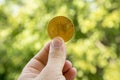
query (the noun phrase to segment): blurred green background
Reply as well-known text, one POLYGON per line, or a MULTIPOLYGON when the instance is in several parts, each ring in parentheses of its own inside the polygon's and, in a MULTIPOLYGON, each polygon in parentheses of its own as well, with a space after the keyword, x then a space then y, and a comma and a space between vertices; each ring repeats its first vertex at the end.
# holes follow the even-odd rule
POLYGON ((75 32, 74 36, 71 40, 66 43, 67 49, 67 60, 68 58, 72 62, 74 67, 76 67, 78 72, 77 75, 76 80, 120 80, 120 0, 0 0, 0 80, 17 80, 17 79, 26 63, 50 40, 47 33, 47 27, 48 23, 53 17, 58 16, 65 16, 71 19, 73 22, 75 26, 75 32))

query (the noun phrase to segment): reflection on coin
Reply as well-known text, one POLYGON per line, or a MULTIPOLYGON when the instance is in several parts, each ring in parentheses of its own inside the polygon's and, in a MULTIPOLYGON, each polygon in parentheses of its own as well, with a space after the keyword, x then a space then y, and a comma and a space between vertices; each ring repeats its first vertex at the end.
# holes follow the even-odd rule
POLYGON ((74 26, 72 22, 70 22, 72 21, 67 18, 63 16, 58 16, 56 17, 55 17, 50 21, 48 25, 48 29, 46 30, 48 30, 48 34, 50 37, 50 38, 54 39, 52 38, 58 37, 62 37, 65 42, 71 39, 74 33, 74 26))

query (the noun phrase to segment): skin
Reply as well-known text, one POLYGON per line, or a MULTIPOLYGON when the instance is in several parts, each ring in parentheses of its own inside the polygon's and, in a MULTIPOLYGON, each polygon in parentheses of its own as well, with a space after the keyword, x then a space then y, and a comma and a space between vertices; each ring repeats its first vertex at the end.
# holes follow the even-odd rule
POLYGON ((66 50, 64 42, 62 39, 63 38, 58 37, 56 38, 55 38, 44 46, 42 50, 35 55, 28 63, 24 68, 18 80, 74 80, 77 72, 75 68, 72 67, 72 63, 68 60, 66 60, 66 50))

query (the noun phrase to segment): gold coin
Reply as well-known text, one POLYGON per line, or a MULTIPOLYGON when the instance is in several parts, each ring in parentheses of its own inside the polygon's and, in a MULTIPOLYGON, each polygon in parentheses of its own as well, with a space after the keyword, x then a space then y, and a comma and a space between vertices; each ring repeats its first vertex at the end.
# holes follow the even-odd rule
POLYGON ((71 23, 71 19, 70 21, 67 17, 62 16, 59 16, 55 17, 50 21, 48 25, 48 29, 46 30, 48 30, 48 34, 50 37, 50 38, 54 39, 52 38, 58 37, 62 37, 65 42, 71 39, 74 33, 74 26, 72 22, 71 23))

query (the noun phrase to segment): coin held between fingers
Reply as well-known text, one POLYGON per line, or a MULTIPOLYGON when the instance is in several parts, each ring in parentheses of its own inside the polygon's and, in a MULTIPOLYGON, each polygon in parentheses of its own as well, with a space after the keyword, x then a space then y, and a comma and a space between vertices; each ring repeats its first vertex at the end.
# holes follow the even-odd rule
POLYGON ((47 29, 49 37, 52 39, 56 37, 60 37, 64 39, 63 40, 66 42, 71 39, 74 33, 74 26, 71 20, 66 17, 62 16, 59 16, 55 17, 51 20, 50 21, 48 25, 48 28, 47 29))

